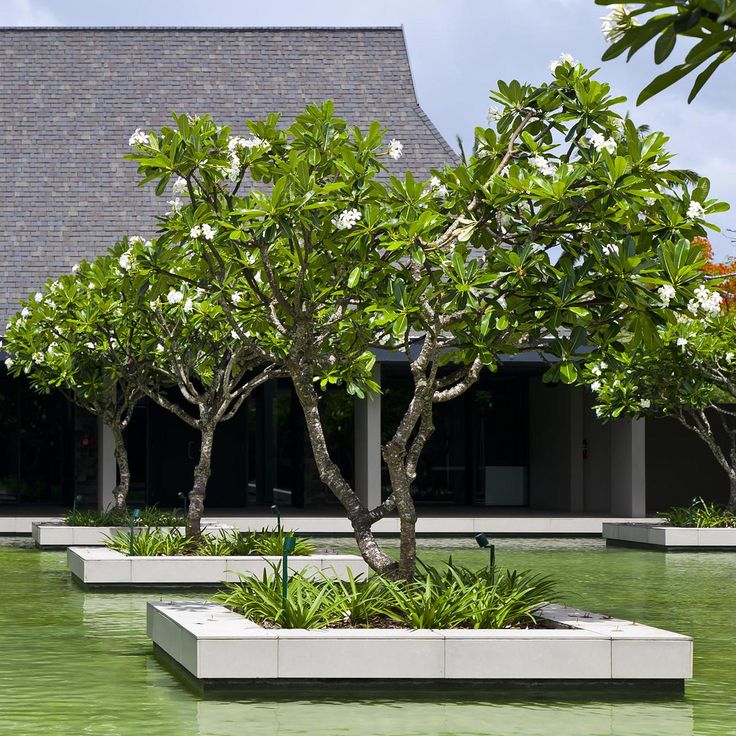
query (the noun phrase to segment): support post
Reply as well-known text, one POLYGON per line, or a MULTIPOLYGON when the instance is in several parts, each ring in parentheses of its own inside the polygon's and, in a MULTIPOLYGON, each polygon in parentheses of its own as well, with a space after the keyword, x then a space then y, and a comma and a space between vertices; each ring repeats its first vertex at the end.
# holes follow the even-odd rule
MULTIPOLYGON (((364 399, 355 399, 354 419, 355 487, 357 495, 368 508, 373 508, 381 504, 381 397, 379 393, 364 399)), ((372 378, 380 387, 380 364, 376 364, 373 369, 372 378)))
POLYGON ((98 510, 103 510, 114 505, 113 491, 117 483, 117 465, 115 457, 115 444, 112 430, 98 416, 97 451, 98 460, 97 467, 98 499, 98 510))
POLYGON ((646 475, 645 462, 646 456, 645 433, 645 419, 621 419, 611 422, 611 512, 614 516, 631 517, 646 517, 646 475))

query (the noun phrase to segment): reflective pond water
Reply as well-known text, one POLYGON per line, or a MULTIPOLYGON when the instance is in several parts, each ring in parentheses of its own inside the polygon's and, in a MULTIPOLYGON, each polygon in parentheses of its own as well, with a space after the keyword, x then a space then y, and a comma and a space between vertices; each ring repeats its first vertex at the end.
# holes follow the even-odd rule
MULTIPOLYGON (((0 734, 58 736, 86 734, 125 736, 226 736, 258 734, 337 736, 353 732, 362 736, 438 736, 442 735, 679 736, 687 734, 736 734, 736 553, 666 553, 608 548, 599 540, 498 540, 497 557, 501 566, 536 569, 559 579, 564 602, 678 631, 695 637, 695 676, 682 695, 651 696, 636 689, 612 695, 586 692, 579 683, 551 694, 529 689, 507 693, 466 692, 461 698, 429 692, 370 693, 360 688, 314 693, 265 694, 241 692, 198 697, 156 660, 145 632, 145 600, 154 599, 205 598, 203 592, 84 592, 70 581, 63 552, 36 552, 26 539, 0 539, 0 734)), ((452 558, 464 564, 481 566, 487 562, 486 552, 473 547, 473 540, 421 540, 421 556, 427 563, 452 558)), ((327 540, 334 550, 350 550, 347 540, 327 540)))

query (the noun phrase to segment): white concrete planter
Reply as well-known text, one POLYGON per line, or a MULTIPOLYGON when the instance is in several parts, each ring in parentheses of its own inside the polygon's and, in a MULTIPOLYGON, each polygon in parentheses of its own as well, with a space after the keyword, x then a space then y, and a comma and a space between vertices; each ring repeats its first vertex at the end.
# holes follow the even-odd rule
POLYGON ((727 550, 736 551, 736 528, 695 528, 673 527, 662 524, 647 525, 624 523, 603 523, 603 536, 607 544, 651 547, 659 549, 682 550, 727 550))
MULTIPOLYGON (((129 527, 107 526, 72 526, 61 523, 33 522, 31 529, 31 535, 36 547, 50 549, 61 549, 73 546, 104 546, 110 537, 120 534, 129 533, 129 527)), ((214 523, 203 526, 203 533, 214 533, 235 529, 232 525, 224 523, 214 523)), ((155 527, 166 533, 171 531, 173 527, 155 527)), ((182 535, 185 531, 185 527, 176 527, 182 535)), ((145 527, 135 526, 137 532, 145 527)))
MULTIPOLYGON (((203 556, 131 556, 103 547, 69 547, 67 551, 68 569, 79 582, 90 585, 126 585, 130 586, 157 585, 216 585, 224 581, 237 581, 240 574, 262 575, 264 571, 270 571, 273 565, 281 565, 281 556, 229 556, 225 557, 203 556)), ((293 556, 288 559, 291 573, 307 569, 321 570, 330 575, 345 577, 348 569, 355 575, 368 573, 368 566, 361 557, 354 555, 326 555, 293 556)))
POLYGON ((458 680, 543 681, 587 680, 607 682, 653 680, 681 686, 684 679, 692 677, 692 638, 635 623, 550 604, 541 610, 541 617, 552 629, 448 630, 344 629, 302 630, 265 629, 218 604, 194 602, 148 603, 147 631, 155 646, 204 686, 233 681, 381 680, 443 681, 458 680))

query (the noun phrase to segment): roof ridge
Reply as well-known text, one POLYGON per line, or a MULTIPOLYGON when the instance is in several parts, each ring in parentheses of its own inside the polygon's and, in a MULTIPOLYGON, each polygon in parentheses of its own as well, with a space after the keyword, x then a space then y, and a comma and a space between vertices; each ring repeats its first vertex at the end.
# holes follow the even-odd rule
POLYGON ((0 32, 13 32, 20 31, 27 32, 50 31, 210 31, 233 32, 291 31, 308 31, 331 32, 354 31, 374 32, 389 31, 397 32, 403 30, 403 26, 0 26, 0 32))

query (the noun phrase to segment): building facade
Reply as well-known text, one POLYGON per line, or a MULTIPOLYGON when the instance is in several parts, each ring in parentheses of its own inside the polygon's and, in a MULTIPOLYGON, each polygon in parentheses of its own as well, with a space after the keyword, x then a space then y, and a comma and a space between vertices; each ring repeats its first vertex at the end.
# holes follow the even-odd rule
MULTIPOLYGON (((148 190, 136 189, 135 165, 124 159, 131 130, 165 126, 172 111, 211 115, 217 122, 242 129, 243 122, 277 111, 287 124, 309 103, 333 99, 337 115, 363 126, 375 118, 404 143, 404 158, 391 164, 396 175, 409 168, 420 179, 456 156, 420 108, 413 85, 403 32, 395 28, 311 29, 0 29, 0 153, 14 179, 0 204, 0 325, 18 310, 18 302, 52 276, 68 271, 79 260, 100 255, 123 234, 151 235, 161 204, 148 190)), ((541 383, 542 366, 531 356, 518 356, 483 378, 460 399, 436 407, 435 430, 420 464, 414 490, 418 508, 476 507, 638 517, 701 494, 718 499, 727 495, 727 480, 697 440, 670 420, 598 422, 585 390, 541 383)), ((77 494, 89 505, 107 506, 116 480, 110 432, 59 394, 39 397, 24 380, 10 378, 0 369, 0 503, 68 506, 77 494)), ((246 509, 276 503, 297 508, 327 509, 337 504, 316 474, 298 401, 288 381, 275 381, 259 389, 234 419, 217 429, 208 508, 246 509)), ((340 467, 368 503, 378 503, 388 490, 379 450, 403 411, 411 385, 407 367, 396 355, 380 354, 375 376, 382 386, 382 396, 360 402, 336 390, 323 399, 328 437, 340 467)), ((133 502, 176 506, 189 487, 197 450, 197 434, 175 417, 149 402, 140 402, 127 434, 132 472, 131 495, 133 502)))

